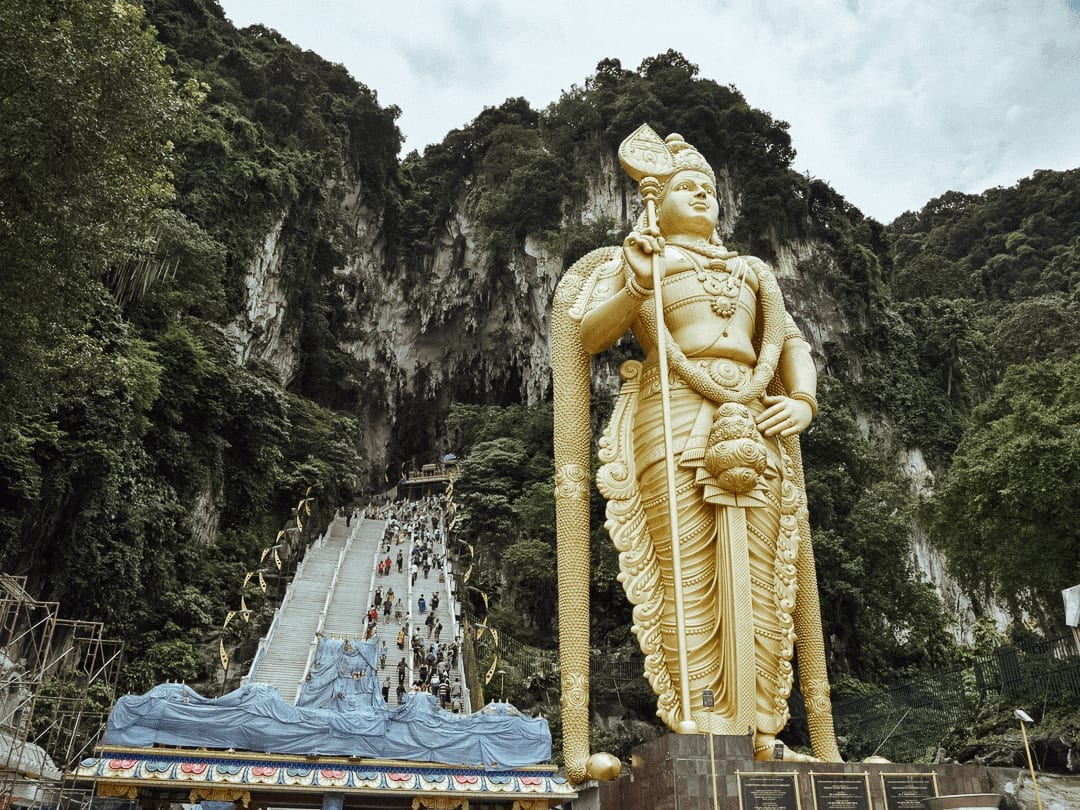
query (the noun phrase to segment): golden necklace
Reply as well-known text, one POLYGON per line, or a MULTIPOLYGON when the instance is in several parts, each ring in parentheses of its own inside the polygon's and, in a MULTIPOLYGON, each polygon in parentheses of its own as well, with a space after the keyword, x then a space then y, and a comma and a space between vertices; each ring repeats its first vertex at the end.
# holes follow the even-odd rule
POLYGON ((718 316, 725 319, 723 335, 727 335, 727 323, 737 311, 745 283, 746 263, 739 261, 737 272, 733 274, 727 270, 726 260, 737 255, 717 246, 685 242, 674 238, 667 243, 682 250, 688 257, 695 268, 696 277, 705 293, 712 298, 710 305, 713 312, 718 316))

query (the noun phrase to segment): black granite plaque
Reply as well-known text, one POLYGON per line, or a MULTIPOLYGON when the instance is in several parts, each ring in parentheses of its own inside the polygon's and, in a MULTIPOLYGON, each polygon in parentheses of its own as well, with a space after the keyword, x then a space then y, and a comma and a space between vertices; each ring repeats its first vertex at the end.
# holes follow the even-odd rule
POLYGON ((842 773, 830 774, 821 774, 813 773, 811 777, 815 810, 871 810, 869 790, 868 774, 846 774, 842 773))
POLYGON ((800 810, 796 780, 796 773, 738 773, 740 810, 800 810))
POLYGON ((913 774, 894 774, 882 773, 881 777, 886 810, 925 810, 925 799, 937 796, 936 775, 931 773, 913 774))

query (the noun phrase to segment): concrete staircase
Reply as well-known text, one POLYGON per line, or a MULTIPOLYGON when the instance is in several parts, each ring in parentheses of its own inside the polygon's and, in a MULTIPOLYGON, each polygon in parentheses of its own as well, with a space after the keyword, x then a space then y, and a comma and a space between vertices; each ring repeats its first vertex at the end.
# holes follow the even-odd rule
POLYGON ((392 589, 394 593, 394 606, 389 618, 384 615, 384 606, 379 606, 379 616, 374 635, 377 640, 386 642, 387 654, 384 667, 380 670, 380 681, 389 676, 391 684, 388 705, 398 706, 397 693, 398 678, 397 665, 402 658, 406 659, 406 677, 405 686, 408 691, 411 684, 412 676, 408 668, 412 658, 398 648, 396 641, 400 629, 407 628, 407 619, 409 612, 407 562, 410 552, 409 542, 397 543, 394 537, 390 542, 391 574, 379 576, 377 570, 379 559, 385 560, 387 553, 381 550, 382 533, 367 552, 368 571, 370 579, 365 590, 367 607, 373 605, 375 589, 380 587, 384 596, 392 589), (396 557, 399 550, 404 556, 403 573, 397 573, 396 557))
MULTIPOLYGON (((424 642, 425 650, 429 649, 434 639, 434 632, 429 633, 426 623, 427 616, 434 611, 435 620, 442 623, 439 644, 445 648, 459 632, 454 614, 455 605, 450 590, 451 577, 449 567, 442 570, 432 566, 426 578, 421 567, 414 584, 408 572, 412 547, 408 544, 405 548, 406 565, 404 574, 398 575, 395 567, 391 577, 386 578, 397 593, 406 593, 409 618, 413 634, 418 635, 424 642), (426 610, 424 614, 419 614, 418 601, 421 593, 425 598, 426 610), (432 596, 436 591, 439 595, 439 607, 432 611, 432 596)), ((460 655, 457 666, 450 674, 452 681, 455 676, 463 690, 462 712, 469 711, 462 660, 460 655)), ((445 558, 446 527, 441 525, 442 541, 434 544, 433 552, 436 558, 445 558)), ((419 676, 413 668, 413 656, 407 647, 405 653, 409 683, 419 676)), ((429 524, 428 528, 433 529, 437 527, 429 524)))

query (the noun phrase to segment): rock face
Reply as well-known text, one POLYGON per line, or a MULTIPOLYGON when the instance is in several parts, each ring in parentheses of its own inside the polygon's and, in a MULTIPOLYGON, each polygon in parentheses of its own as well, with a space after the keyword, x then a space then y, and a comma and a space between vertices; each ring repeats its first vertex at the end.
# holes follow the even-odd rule
MULTIPOLYGON (((506 260, 498 260, 485 248, 480 226, 468 215, 467 188, 463 190, 417 270, 407 271, 400 258, 387 267, 385 237, 380 226, 385 212, 368 204, 359 182, 342 199, 342 217, 347 245, 345 266, 339 270, 340 295, 351 320, 342 331, 351 337, 339 346, 387 381, 385 397, 377 405, 392 412, 405 391, 428 400, 445 400, 448 394, 464 394, 476 399, 543 401, 550 393, 549 308, 554 288, 563 270, 562 247, 557 238, 530 234, 506 260)), ((289 326, 287 298, 281 276, 284 214, 266 235, 244 275, 245 307, 228 329, 240 363, 256 358, 272 364, 286 384, 294 377, 300 356, 298 332, 289 326)), ((618 167, 613 154, 598 154, 595 173, 586 179, 584 196, 564 202, 564 225, 615 221, 614 245, 633 227, 642 210, 635 186, 618 167)), ((815 252, 812 245, 778 246, 782 282, 800 295, 813 287, 802 280, 801 263, 815 252)), ((727 173, 721 171, 719 192, 723 203, 722 229, 731 230, 738 213, 736 194, 727 173)))
POLYGON ((254 359, 268 362, 278 373, 281 380, 287 384, 295 373, 299 356, 297 336, 286 328, 286 294, 281 276, 282 259, 285 247, 281 237, 286 216, 283 212, 255 252, 255 256, 243 277, 244 309, 226 328, 226 335, 232 340, 238 364, 244 364, 254 359))
POLYGON ((212 545, 218 531, 225 498, 220 483, 213 485, 207 485, 198 495, 190 514, 192 536, 197 544, 207 546, 212 545))
MULTIPOLYGON (((1002 794, 1004 798, 1003 808, 1007 810, 1023 810, 1036 807, 1035 789, 1023 765, 1011 769, 994 768, 989 769, 994 791, 1002 794)), ((1062 776, 1044 773, 1038 773, 1039 803, 1047 810, 1063 810, 1080 807, 1080 778, 1072 776, 1062 776)))

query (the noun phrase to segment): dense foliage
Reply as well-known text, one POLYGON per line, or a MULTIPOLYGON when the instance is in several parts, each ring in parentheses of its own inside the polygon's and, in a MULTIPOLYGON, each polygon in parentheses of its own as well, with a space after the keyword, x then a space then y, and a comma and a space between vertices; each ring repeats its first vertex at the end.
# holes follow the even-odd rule
POLYGON ((337 347, 338 299, 326 294, 327 278, 343 263, 335 176, 350 172, 377 195, 396 171, 396 110, 379 108, 375 96, 343 70, 263 29, 234 30, 215 3, 127 2, 67 0, 0 4, 0 237, 6 264, 0 280, 0 368, 7 384, 0 406, 0 555, 5 572, 27 574, 34 594, 61 602, 65 613, 104 622, 108 633, 128 640, 125 687, 143 689, 164 679, 206 679, 214 659, 201 648, 206 633, 239 601, 242 575, 252 567, 309 486, 317 497, 310 537, 331 508, 351 496, 360 466, 358 421, 341 408, 355 402, 366 373, 337 347), (294 380, 259 362, 240 363, 225 330, 242 301, 241 272, 276 222, 285 236, 284 279, 301 351, 294 380))
POLYGON ((1080 169, 1066 172, 1038 172, 1009 189, 992 189, 980 195, 945 194, 917 212, 905 214, 890 226, 895 246, 893 285, 916 335, 920 368, 943 394, 940 406, 953 455, 928 510, 934 543, 948 553, 951 569, 982 608, 994 600, 1003 602, 1014 616, 1025 610, 1044 630, 1062 627, 1059 590, 1080 582, 1080 543, 1072 508, 1080 479, 1076 467, 1080 422, 1076 404, 1076 359, 1080 353, 1080 169))
POLYGON ((1011 365, 989 399, 974 410, 972 427, 966 432, 935 499, 935 537, 949 553, 954 570, 971 592, 986 601, 996 595, 1005 601, 1014 616, 1026 611, 1053 628, 1062 589, 1075 585, 1080 577, 1080 530, 1077 523, 1080 502, 1070 496, 1080 482, 1080 357, 1067 360, 1011 365))

